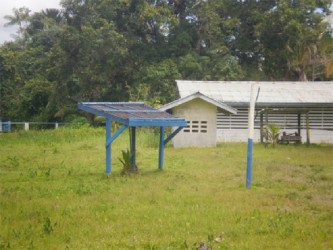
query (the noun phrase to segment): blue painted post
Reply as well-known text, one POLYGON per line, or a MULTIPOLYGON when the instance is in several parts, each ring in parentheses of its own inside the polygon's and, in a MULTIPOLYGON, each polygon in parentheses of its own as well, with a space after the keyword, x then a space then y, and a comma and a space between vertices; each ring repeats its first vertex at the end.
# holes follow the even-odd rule
POLYGON ((249 138, 248 139, 248 144, 247 161, 247 168, 246 183, 246 187, 249 188, 251 187, 252 183, 252 163, 253 145, 253 139, 249 138))
POLYGON ((160 134, 159 151, 159 169, 162 170, 163 170, 164 156, 164 127, 160 127, 160 134))
POLYGON ((252 84, 251 89, 250 103, 248 119, 248 130, 249 128, 248 135, 248 146, 247 161, 247 165, 246 184, 246 188, 250 188, 252 184, 252 161, 253 147, 254 127, 254 121, 255 103, 257 86, 256 84, 252 84))
POLYGON ((136 168, 136 127, 131 127, 130 129, 131 135, 130 150, 131 158, 132 168, 136 168))
POLYGON ((111 119, 107 118, 106 121, 106 171, 107 175, 110 175, 111 173, 111 166, 112 162, 111 153, 111 129, 112 129, 111 119))

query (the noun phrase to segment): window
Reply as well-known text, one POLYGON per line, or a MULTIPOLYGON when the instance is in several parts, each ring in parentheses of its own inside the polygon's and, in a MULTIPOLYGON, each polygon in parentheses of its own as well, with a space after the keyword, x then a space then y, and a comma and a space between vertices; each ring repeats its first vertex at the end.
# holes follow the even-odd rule
POLYGON ((192 132, 193 133, 207 133, 208 129, 208 122, 206 121, 187 121, 187 126, 188 127, 184 128, 183 132, 188 133, 192 132))
POLYGON ((203 133, 207 133, 207 121, 201 121, 200 126, 200 132, 203 133))

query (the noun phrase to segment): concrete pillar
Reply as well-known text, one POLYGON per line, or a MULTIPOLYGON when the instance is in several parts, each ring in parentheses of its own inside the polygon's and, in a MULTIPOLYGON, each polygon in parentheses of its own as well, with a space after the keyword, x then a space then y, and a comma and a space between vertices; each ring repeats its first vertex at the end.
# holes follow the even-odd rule
POLYGON ((307 134, 306 139, 306 143, 309 144, 310 144, 310 124, 309 117, 309 113, 310 112, 306 113, 306 136, 307 134))
MULTIPOLYGON (((266 130, 267 130, 269 123, 269 114, 267 110, 265 112, 265 120, 266 130)), ((265 135, 265 139, 267 143, 268 141, 268 134, 266 131, 265 135)))
POLYGON ((26 122, 24 124, 24 129, 25 131, 29 131, 29 124, 30 123, 26 122))
POLYGON ((263 113, 261 113, 260 116, 260 141, 262 144, 264 140, 262 139, 264 139, 263 128, 264 130, 263 121, 263 113))

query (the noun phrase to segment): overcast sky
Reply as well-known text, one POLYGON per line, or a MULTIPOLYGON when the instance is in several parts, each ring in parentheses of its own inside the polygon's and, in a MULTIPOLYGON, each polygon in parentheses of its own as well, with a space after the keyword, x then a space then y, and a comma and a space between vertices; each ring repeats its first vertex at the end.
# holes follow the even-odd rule
POLYGON ((11 35, 12 34, 16 34, 17 26, 12 26, 4 27, 4 24, 8 22, 4 17, 6 15, 12 15, 12 9, 15 8, 26 7, 30 9, 31 13, 40 11, 40 10, 48 8, 55 8, 59 9, 60 7, 60 0, 0 0, 0 44, 7 40, 12 40, 11 35))

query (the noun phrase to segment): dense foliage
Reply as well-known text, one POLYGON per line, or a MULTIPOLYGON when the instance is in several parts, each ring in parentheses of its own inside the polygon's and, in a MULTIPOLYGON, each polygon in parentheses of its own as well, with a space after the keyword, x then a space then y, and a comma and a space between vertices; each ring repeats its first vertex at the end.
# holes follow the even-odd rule
POLYGON ((47 9, 37 13, 32 13, 26 8, 14 9, 13 15, 6 16, 9 25, 19 25, 16 40, 3 44, 0 48, 0 117, 6 117, 13 120, 26 120, 43 121, 62 120, 76 112, 75 106, 78 101, 145 101, 151 104, 165 103, 176 98, 175 79, 206 80, 328 80, 333 78, 333 49, 332 30, 324 20, 330 13, 330 0, 199 0, 61 0, 61 9, 47 9))

